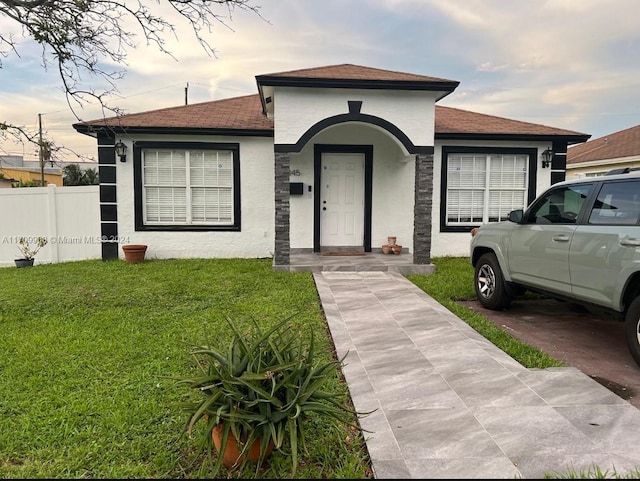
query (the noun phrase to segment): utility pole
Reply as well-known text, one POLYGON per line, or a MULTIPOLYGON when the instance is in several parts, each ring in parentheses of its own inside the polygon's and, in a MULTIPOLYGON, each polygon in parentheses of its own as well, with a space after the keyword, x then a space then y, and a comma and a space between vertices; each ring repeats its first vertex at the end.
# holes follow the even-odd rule
POLYGON ((44 165, 43 139, 42 136, 42 114, 38 113, 39 135, 39 143, 38 141, 39 149, 39 157, 41 176, 41 186, 43 187, 45 186, 44 165))
POLYGON ((189 86, 188 81, 185 88, 185 105, 188 105, 188 88, 189 86))

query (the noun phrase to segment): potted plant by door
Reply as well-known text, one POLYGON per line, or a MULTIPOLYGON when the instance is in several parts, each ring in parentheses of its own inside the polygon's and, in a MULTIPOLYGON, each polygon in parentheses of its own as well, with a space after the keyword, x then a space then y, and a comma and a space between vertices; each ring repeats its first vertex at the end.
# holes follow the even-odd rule
POLYGON ((251 318, 249 330, 242 329, 230 317, 225 319, 233 333, 228 345, 218 346, 207 345, 193 346, 191 353, 196 361, 197 371, 184 377, 175 378, 176 384, 197 392, 196 400, 182 404, 182 408, 188 415, 186 431, 192 433, 196 424, 202 421, 206 425, 201 431, 200 445, 212 452, 212 443, 218 453, 212 473, 215 477, 222 465, 229 469, 243 469, 247 462, 256 462, 256 473, 273 450, 280 450, 286 444, 286 450, 292 458, 292 475, 296 472, 299 450, 305 451, 305 423, 310 412, 332 422, 346 423, 357 428, 356 418, 367 413, 359 413, 348 407, 338 393, 325 391, 327 382, 341 365, 342 361, 323 362, 316 357, 312 330, 308 341, 300 333, 300 328, 292 326, 290 317, 278 323, 272 328, 265 330, 251 318))
POLYGON ((31 246, 28 238, 24 237, 20 237, 18 241, 19 245, 19 249, 22 254, 22 257, 14 260, 16 267, 30 267, 34 265, 34 258, 41 248, 45 246, 48 242, 46 238, 40 236, 35 239, 35 246, 31 246))

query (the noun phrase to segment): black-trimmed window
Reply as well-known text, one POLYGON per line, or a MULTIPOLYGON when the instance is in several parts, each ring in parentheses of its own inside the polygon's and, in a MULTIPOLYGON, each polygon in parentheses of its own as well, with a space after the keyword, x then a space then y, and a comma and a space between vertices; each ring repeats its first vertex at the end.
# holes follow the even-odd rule
POLYGON ((442 157, 442 186, 441 231, 466 231, 475 226, 485 223, 505 220, 511 210, 526 207, 531 200, 532 184, 532 170, 535 166, 536 149, 479 148, 457 147, 444 147, 442 157))
POLYGON ((237 144, 137 142, 134 149, 134 173, 136 189, 136 230, 240 230, 239 148, 237 144))

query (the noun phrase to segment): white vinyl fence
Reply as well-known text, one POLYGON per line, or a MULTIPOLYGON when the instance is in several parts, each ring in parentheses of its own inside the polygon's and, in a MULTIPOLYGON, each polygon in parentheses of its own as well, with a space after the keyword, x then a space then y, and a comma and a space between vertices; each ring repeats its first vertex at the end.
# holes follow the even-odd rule
POLYGON ((36 246, 37 236, 45 237, 48 242, 35 257, 35 264, 50 263, 99 258, 101 257, 99 186, 74 186, 58 187, 50 185, 43 187, 0 189, 0 266, 15 266, 14 259, 21 257, 18 240, 23 237, 30 241, 30 246, 36 246))

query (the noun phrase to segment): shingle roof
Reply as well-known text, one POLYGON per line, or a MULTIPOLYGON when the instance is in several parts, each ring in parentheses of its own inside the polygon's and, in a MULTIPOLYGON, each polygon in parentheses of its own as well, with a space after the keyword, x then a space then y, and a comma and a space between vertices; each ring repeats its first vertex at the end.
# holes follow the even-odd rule
POLYGON ((571 147, 567 153, 567 164, 575 164, 584 162, 640 156, 640 125, 626 129, 577 145, 571 147))
POLYGON ((415 74, 380 69, 349 64, 336 65, 296 70, 267 74, 258 76, 257 79, 268 77, 295 78, 320 79, 359 80, 384 81, 434 82, 459 82, 446 79, 415 74))
POLYGON ((456 108, 440 106, 436 105, 435 118, 435 134, 486 134, 490 135, 501 134, 535 135, 588 136, 589 134, 532 123, 520 121, 463 110, 456 108))
POLYGON ((455 91, 460 82, 451 80, 409 73, 381 69, 350 64, 335 65, 311 68, 261 75, 256 76, 256 81, 263 103, 263 110, 268 111, 268 101, 275 87, 313 88, 332 88, 349 89, 425 91, 437 92, 436 101, 455 91))
POLYGON ((273 121, 269 120, 262 112, 260 99, 257 94, 245 96, 149 111, 78 123, 73 125, 77 130, 83 126, 122 128, 201 129, 258 130, 273 130, 273 121))
MULTIPOLYGON (((222 132, 273 132, 274 123, 264 113, 261 94, 254 94, 240 97, 156 110, 78 123, 72 126, 81 133, 91 133, 93 128, 132 129, 142 132, 168 130, 222 132)), ((440 78, 349 64, 340 64, 261 75, 256 77, 259 89, 262 93, 262 85, 293 85, 305 87, 321 85, 354 88, 397 88, 453 91, 459 82, 440 78)), ((469 135, 478 137, 493 136, 565 136, 569 142, 584 142, 590 136, 578 132, 537 124, 519 121, 436 105, 435 120, 435 134, 442 138, 469 135)))
MULTIPOLYGON (((273 131, 274 123, 263 114, 259 94, 168 108, 78 123, 73 125, 79 132, 88 133, 91 127, 107 127, 115 129, 148 130, 163 130, 172 129, 222 131, 273 131)), ((582 141, 587 139, 588 135, 573 131, 482 114, 464 110, 436 105, 435 116, 435 132, 437 136, 443 137, 468 134, 487 135, 582 136, 582 141)))

